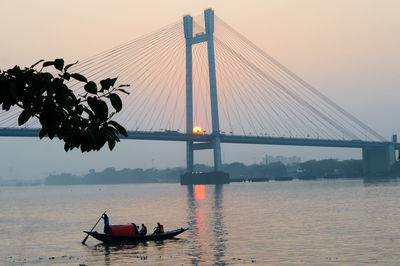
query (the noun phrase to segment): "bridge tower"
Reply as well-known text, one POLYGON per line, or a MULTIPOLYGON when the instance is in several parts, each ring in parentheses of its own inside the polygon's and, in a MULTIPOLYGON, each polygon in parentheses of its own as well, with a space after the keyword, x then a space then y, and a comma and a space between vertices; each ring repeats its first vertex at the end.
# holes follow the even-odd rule
MULTIPOLYGON (((209 68, 209 76, 212 128, 212 141, 206 142, 194 143, 194 141, 187 141, 186 152, 187 152, 186 161, 187 175, 192 175, 190 183, 222 183, 218 181, 222 173, 224 182, 225 184, 230 177, 222 171, 221 152, 219 123, 217 89, 215 65, 214 40, 213 38, 214 28, 214 11, 211 9, 204 10, 205 32, 193 36, 193 17, 189 15, 183 16, 184 34, 186 42, 186 130, 187 134, 192 134, 193 126, 193 96, 192 73, 192 49, 193 45, 204 42, 207 42, 207 48, 209 68), (214 157, 214 172, 200 178, 193 177, 194 163, 194 151, 201 149, 212 149, 214 157), (204 180, 201 182, 197 182, 200 180, 204 180), (207 179, 210 181, 203 181, 207 179)), ((182 179, 184 179, 182 175, 180 183, 184 183, 182 179)))

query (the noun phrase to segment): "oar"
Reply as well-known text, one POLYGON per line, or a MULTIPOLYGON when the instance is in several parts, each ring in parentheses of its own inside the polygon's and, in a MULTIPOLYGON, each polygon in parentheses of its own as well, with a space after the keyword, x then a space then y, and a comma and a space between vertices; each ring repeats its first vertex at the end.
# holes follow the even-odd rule
MULTIPOLYGON (((102 218, 103 216, 108 210, 104 211, 103 213, 95 224, 90 231, 91 232, 93 231, 96 226, 102 218)), ((87 240, 89 236, 89 234, 87 234, 87 235, 82 242, 82 244, 86 244, 85 243, 87 240)))

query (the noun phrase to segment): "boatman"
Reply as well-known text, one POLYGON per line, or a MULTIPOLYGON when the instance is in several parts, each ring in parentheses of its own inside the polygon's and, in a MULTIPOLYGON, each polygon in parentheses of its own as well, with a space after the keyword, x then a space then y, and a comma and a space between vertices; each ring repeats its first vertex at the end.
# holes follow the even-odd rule
POLYGON ((154 229, 154 232, 155 234, 160 233, 164 233, 164 230, 163 225, 158 222, 157 221, 157 225, 154 229))
POLYGON ((111 232, 109 224, 109 218, 105 213, 102 215, 102 219, 104 219, 104 233, 107 234, 111 234, 111 232))
POLYGON ((141 225, 140 234, 142 235, 146 235, 147 233, 147 227, 143 224, 141 225))

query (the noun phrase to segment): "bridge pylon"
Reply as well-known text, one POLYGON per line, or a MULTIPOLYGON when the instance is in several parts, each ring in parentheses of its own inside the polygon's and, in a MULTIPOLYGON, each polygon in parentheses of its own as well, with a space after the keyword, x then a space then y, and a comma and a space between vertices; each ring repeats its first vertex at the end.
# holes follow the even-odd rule
POLYGON ((186 42, 186 130, 187 134, 192 134, 193 126, 193 84, 192 79, 193 75, 192 70, 192 49, 193 45, 207 41, 207 48, 209 69, 210 100, 211 104, 212 134, 213 137, 211 141, 207 142, 194 143, 193 141, 187 141, 186 150, 187 154, 186 159, 186 163, 187 173, 181 177, 181 183, 229 183, 229 175, 222 172, 221 148, 220 141, 217 88, 216 79, 214 41, 213 35, 214 31, 214 11, 211 9, 204 10, 205 32, 193 36, 193 17, 189 15, 183 16, 184 34, 186 42), (193 173, 194 169, 194 151, 202 149, 212 149, 214 157, 214 172, 207 175, 197 176, 193 173))

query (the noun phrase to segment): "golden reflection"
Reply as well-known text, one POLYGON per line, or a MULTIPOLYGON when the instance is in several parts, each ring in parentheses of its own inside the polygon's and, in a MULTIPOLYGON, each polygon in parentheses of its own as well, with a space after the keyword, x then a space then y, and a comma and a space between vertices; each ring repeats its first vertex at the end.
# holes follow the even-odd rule
POLYGON ((206 196, 205 185, 195 185, 194 188, 194 197, 196 201, 200 201, 205 199, 206 196))
POLYGON ((214 195, 211 194, 206 201, 206 185, 195 185, 193 186, 188 186, 188 225, 191 229, 189 233, 192 240, 189 255, 193 264, 198 265, 212 259, 208 256, 212 255, 207 251, 211 245, 214 252, 212 252, 213 260, 216 265, 222 265, 226 264, 225 257, 226 246, 225 245, 227 232, 224 227, 223 202, 222 185, 216 185, 215 188, 214 195))

